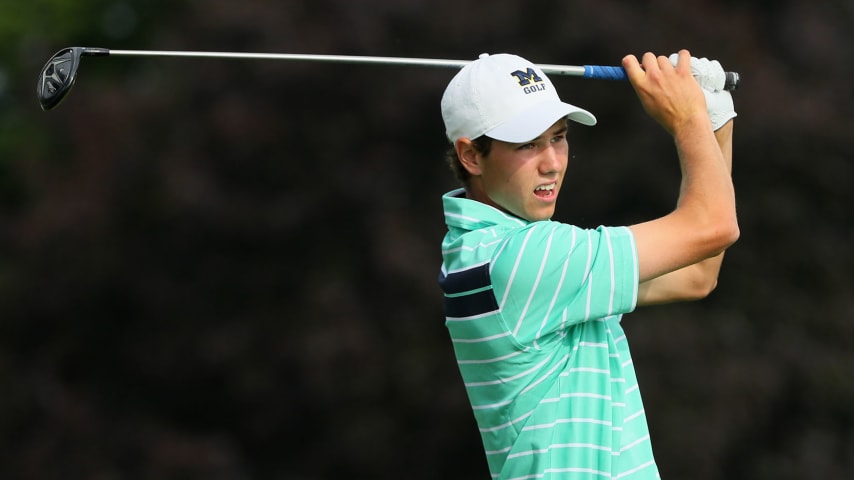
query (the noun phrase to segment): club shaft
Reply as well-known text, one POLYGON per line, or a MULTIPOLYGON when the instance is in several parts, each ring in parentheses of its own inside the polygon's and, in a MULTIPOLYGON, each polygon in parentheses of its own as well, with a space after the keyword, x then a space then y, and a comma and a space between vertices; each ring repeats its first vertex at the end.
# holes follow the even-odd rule
MULTIPOLYGON (((83 55, 98 56, 106 55, 121 56, 181 57, 204 58, 282 60, 337 63, 424 66, 446 68, 461 68, 468 64, 470 60, 435 59, 395 57, 337 55, 271 53, 227 52, 203 51, 168 51, 146 50, 121 50, 97 48, 87 48, 83 50, 83 55)), ((538 65, 546 74, 556 74, 580 76, 585 75, 585 68, 581 66, 547 65, 538 65)))
MULTIPOLYGON (((121 50, 114 50, 103 48, 84 48, 82 54, 92 56, 103 56, 107 55, 126 56, 192 57, 197 58, 255 59, 361 64, 399 65, 456 68, 461 68, 472 61, 469 60, 435 59, 396 57, 308 54, 232 52, 196 51, 121 50)), ((595 79, 618 80, 627 80, 626 72, 622 67, 590 65, 579 66, 547 64, 539 64, 538 66, 545 74, 575 76, 595 79)), ((738 87, 740 79, 737 72, 726 72, 726 82, 724 88, 728 90, 734 90, 738 87)))

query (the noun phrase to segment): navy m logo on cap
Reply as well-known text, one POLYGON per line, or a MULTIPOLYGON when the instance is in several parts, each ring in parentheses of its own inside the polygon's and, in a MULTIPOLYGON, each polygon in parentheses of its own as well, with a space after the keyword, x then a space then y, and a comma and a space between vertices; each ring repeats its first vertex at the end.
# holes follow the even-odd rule
POLYGON ((515 76, 518 81, 520 86, 527 86, 532 83, 538 83, 543 81, 541 77, 538 75, 534 69, 529 67, 526 71, 517 70, 511 73, 511 76, 515 76))

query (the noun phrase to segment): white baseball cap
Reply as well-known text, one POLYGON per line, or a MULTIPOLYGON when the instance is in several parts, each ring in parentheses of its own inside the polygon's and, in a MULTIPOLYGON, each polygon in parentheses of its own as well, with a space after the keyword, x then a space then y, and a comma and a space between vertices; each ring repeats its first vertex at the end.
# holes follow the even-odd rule
POLYGON ((519 56, 508 54, 484 54, 460 70, 451 81, 445 91, 441 103, 441 108, 447 136, 452 143, 463 137, 474 139, 483 135, 499 140, 514 143, 526 142, 540 135, 562 117, 587 125, 596 125, 596 118, 588 111, 561 101, 553 85, 540 68, 519 56))

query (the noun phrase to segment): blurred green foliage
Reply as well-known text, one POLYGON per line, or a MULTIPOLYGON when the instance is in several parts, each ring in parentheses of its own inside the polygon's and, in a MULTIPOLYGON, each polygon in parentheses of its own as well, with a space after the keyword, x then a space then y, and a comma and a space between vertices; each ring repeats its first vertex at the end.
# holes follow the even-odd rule
MULTIPOLYGON (((86 59, 74 91, 58 109, 42 113, 34 94, 37 73, 52 53, 66 46, 180 50, 218 50, 472 58, 483 52, 514 52, 541 63, 616 64, 624 54, 687 48, 741 73, 744 83, 736 94, 735 175, 742 237, 727 254, 717 292, 702 302, 643 309, 625 317, 663 478, 736 479, 854 478, 854 411, 851 407, 854 328, 854 223, 851 216, 854 147, 851 2, 742 1, 516 2, 353 0, 276 1, 3 1, 0 16, 0 479, 164 479, 483 478, 485 461, 442 322, 438 246, 444 231, 439 196, 456 185, 441 159, 445 146, 438 103, 451 71, 421 69, 170 59, 86 59)), ((562 78, 553 80, 563 97, 596 113, 598 126, 570 130, 572 157, 557 219, 585 226, 634 223, 669 211, 677 195, 679 174, 671 142, 643 112, 628 84, 562 78)))

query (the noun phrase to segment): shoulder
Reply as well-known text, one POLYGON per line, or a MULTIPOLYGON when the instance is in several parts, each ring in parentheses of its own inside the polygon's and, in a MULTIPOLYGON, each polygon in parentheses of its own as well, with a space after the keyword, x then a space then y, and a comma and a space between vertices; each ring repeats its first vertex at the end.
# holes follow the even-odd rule
POLYGON ((503 239, 504 246, 501 253, 506 254, 522 250, 529 252, 557 249, 561 251, 571 251, 583 246, 594 249, 611 244, 619 244, 620 248, 633 245, 632 231, 626 227, 609 227, 603 226, 593 229, 579 227, 571 224, 552 221, 540 221, 531 223, 523 227, 507 230, 503 239))
POLYGON ((569 224, 551 221, 533 222, 525 227, 509 230, 496 247, 492 257, 493 269, 517 272, 521 270, 551 270, 572 259, 572 264, 588 270, 598 265, 615 265, 625 266, 633 270, 636 257, 636 251, 631 231, 626 227, 609 227, 601 226, 595 229, 583 228, 569 224))

